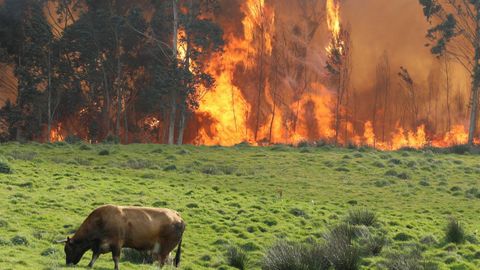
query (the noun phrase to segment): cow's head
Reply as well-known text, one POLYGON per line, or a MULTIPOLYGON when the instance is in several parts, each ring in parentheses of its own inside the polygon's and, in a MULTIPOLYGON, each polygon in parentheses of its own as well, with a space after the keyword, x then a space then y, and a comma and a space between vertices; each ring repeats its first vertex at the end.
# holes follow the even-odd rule
POLYGON ((82 241, 78 241, 72 238, 66 237, 68 238, 62 242, 65 242, 64 250, 66 255, 66 264, 69 265, 76 265, 80 261, 84 254, 88 249, 88 245, 82 241))

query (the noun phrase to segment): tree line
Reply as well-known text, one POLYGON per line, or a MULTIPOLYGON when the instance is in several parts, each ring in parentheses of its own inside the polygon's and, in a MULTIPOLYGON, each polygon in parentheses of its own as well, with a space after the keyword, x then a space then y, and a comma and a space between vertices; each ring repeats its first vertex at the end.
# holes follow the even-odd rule
POLYGON ((217 3, 213 0, 163 1, 159 0, 126 1, 118 0, 6 0, 0 8, 0 61, 13 68, 16 84, 7 84, 1 81, 2 88, 15 92, 16 100, 7 100, 0 112, 3 129, 2 140, 50 140, 50 134, 57 123, 74 126, 78 136, 96 142, 115 137, 125 143, 133 142, 136 138, 129 138, 129 134, 137 134, 145 125, 140 122, 151 116, 150 127, 156 141, 170 144, 183 142, 187 120, 198 105, 202 92, 212 88, 215 82, 211 74, 206 71, 206 60, 212 54, 220 52, 224 46, 222 28, 212 19, 217 9, 217 3))

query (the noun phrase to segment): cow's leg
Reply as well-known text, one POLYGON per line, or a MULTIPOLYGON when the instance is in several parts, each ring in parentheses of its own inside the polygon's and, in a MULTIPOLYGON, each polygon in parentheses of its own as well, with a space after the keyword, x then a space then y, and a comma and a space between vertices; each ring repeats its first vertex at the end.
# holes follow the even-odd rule
POLYGON ((114 270, 119 270, 119 261, 121 250, 120 246, 119 246, 116 245, 111 247, 112 257, 113 260, 115 265, 114 268, 114 270))
POLYGON ((95 262, 98 258, 100 255, 101 254, 95 251, 93 251, 92 259, 91 260, 89 264, 88 265, 89 268, 93 268, 93 266, 95 262))

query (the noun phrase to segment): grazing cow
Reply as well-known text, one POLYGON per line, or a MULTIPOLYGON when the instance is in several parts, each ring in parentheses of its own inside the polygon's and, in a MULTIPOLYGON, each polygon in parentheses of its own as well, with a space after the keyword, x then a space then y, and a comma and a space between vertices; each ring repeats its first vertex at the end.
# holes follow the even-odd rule
POLYGON ((185 223, 176 211, 162 208, 126 207, 110 205, 106 205, 98 208, 93 211, 82 224, 73 237, 59 242, 65 242, 66 261, 67 265, 76 265, 81 259, 84 254, 89 250, 93 250, 93 256, 88 266, 92 268, 100 254, 111 252, 113 260, 115 264, 115 270, 118 270, 119 259, 122 247, 127 247, 142 251, 151 251, 154 258, 158 259, 161 268, 164 265, 167 258, 172 250, 178 245, 176 256, 174 262, 176 268, 180 261, 182 236, 185 229, 185 223))

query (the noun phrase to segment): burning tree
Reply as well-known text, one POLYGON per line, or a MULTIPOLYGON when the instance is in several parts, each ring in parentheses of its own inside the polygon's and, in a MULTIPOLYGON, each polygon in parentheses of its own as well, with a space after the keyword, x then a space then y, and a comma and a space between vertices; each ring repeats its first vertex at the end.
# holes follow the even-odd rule
POLYGON ((468 144, 473 144, 476 130, 478 111, 478 105, 480 81, 480 0, 472 0, 468 1, 452 0, 443 1, 433 0, 418 0, 423 7, 424 15, 433 26, 428 30, 427 37, 432 43, 431 52, 439 57, 445 54, 452 56, 455 59, 469 72, 472 77, 470 107, 470 121, 468 137, 468 144))
MULTIPOLYGON (((350 31, 342 28, 340 18, 340 4, 335 0, 327 0, 327 25, 332 35, 331 40, 326 49, 328 58, 326 64, 326 69, 331 75, 336 85, 335 119, 335 143, 338 144, 342 118, 342 107, 344 104, 344 99, 348 94, 351 69, 351 54, 350 31)), ((346 119, 347 112, 344 113, 346 119)), ((343 139, 347 142, 347 138, 343 139)))

